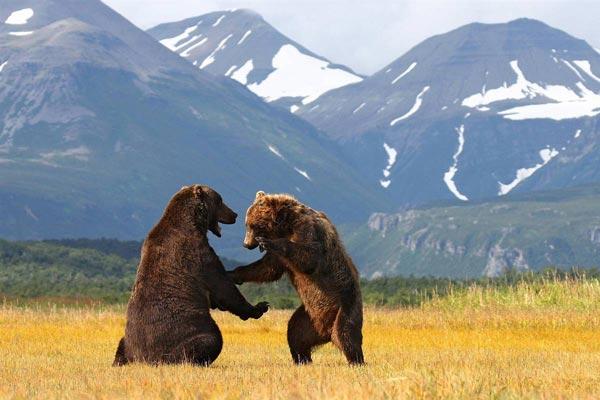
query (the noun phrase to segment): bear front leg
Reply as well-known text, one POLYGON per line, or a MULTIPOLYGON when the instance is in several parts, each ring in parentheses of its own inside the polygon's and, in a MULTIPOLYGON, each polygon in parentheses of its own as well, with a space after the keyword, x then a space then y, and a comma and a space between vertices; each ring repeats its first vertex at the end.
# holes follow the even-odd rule
POLYGON ((235 268, 233 271, 229 271, 228 274, 236 284, 241 284, 247 282, 255 282, 260 283, 277 281, 281 278, 284 272, 284 269, 279 259, 271 254, 266 254, 263 258, 248 265, 235 268))
POLYGON ((272 254, 289 260, 295 266, 303 269, 301 272, 308 274, 312 273, 322 261, 324 257, 323 245, 317 241, 303 240, 301 237, 293 241, 286 239, 267 239, 263 237, 257 237, 256 239, 263 250, 267 251, 267 255, 272 254))
POLYGON ((269 305, 267 302, 261 302, 254 306, 249 303, 240 292, 230 277, 223 272, 218 271, 204 278, 208 285, 211 306, 215 306, 221 310, 230 312, 244 320, 251 318, 255 319, 259 318, 268 311, 269 305))

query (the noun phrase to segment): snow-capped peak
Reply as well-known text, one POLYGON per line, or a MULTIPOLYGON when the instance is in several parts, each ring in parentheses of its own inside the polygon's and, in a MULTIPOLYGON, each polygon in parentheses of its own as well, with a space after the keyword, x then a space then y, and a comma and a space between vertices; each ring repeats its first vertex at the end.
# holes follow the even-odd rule
POLYGON ((293 112, 302 106, 313 102, 323 94, 337 88, 362 81, 363 78, 345 67, 331 64, 328 60, 318 56, 282 35, 255 13, 245 10, 217 12, 175 23, 163 24, 148 31, 167 47, 201 68, 214 74, 227 76, 241 83, 266 101, 280 104, 293 112))

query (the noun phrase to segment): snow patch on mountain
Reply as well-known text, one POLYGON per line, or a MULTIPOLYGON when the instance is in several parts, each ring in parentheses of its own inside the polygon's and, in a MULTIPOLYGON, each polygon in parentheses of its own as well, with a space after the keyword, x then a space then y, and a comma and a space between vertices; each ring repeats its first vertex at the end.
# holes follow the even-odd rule
POLYGON ((410 117, 418 111, 422 104, 422 98, 424 95, 430 88, 431 87, 427 86, 423 88, 423 89, 417 96, 414 104, 410 110, 402 116, 395 119, 390 122, 390 126, 393 126, 399 122, 406 119, 410 117))
MULTIPOLYGON (((536 83, 528 81, 519 66, 517 60, 513 60, 509 64, 517 76, 517 82, 509 86, 505 85, 498 88, 488 90, 482 93, 477 93, 467 97, 462 101, 462 105, 471 108, 480 109, 484 106, 501 101, 531 99, 538 97, 543 97, 554 101, 550 103, 519 106, 499 112, 504 118, 512 120, 543 119, 549 119, 558 120, 578 118, 586 116, 594 116, 600 113, 600 96, 585 87, 581 82, 576 83, 581 94, 575 93, 572 89, 559 85, 549 85, 544 87, 536 83)), ((580 76, 579 72, 569 63, 563 60, 569 66, 580 76)))
POLYGON ((600 96, 587 89, 580 81, 577 85, 581 92, 581 97, 577 96, 575 100, 564 101, 553 103, 525 105, 516 107, 502 111, 499 114, 504 116, 504 118, 512 120, 547 119, 555 120, 574 119, 585 117, 592 117, 600 114, 600 96))
POLYGON ((499 181, 499 190, 498 195, 501 196, 505 195, 509 193, 522 182, 533 175, 534 173, 547 164, 555 157, 560 153, 554 148, 551 149, 547 148, 540 150, 539 154, 542 160, 542 163, 537 164, 533 167, 529 168, 522 168, 517 170, 516 177, 512 182, 508 184, 504 184, 499 181))
POLYGON ((493 89, 489 89, 484 92, 474 94, 463 99, 461 105, 471 108, 475 108, 489 105, 493 103, 509 100, 522 100, 528 98, 533 98, 539 96, 545 97, 557 101, 570 101, 577 100, 578 96, 566 87, 558 85, 551 85, 544 87, 532 82, 528 81, 519 67, 517 60, 513 60, 509 64, 517 76, 517 82, 507 87, 505 82, 503 86, 493 89))
POLYGON ((192 26, 185 29, 184 32, 179 35, 169 38, 161 40, 160 43, 172 51, 176 51, 180 48, 184 47, 188 42, 183 43, 183 44, 178 46, 178 43, 187 39, 190 37, 191 33, 197 29, 197 24, 192 26))
MULTIPOLYGON (((395 164, 397 159, 397 150, 384 142, 383 145, 385 151, 387 155, 387 163, 386 167, 383 171, 384 178, 389 178, 392 168, 395 164)), ((391 183, 391 179, 384 179, 380 181, 380 185, 384 188, 388 188, 391 183)))
POLYGON ((22 31, 18 32, 9 32, 9 35, 14 36, 26 36, 30 35, 34 33, 34 31, 22 31))
POLYGON ((271 145, 267 145, 267 146, 269 150, 270 151, 278 157, 285 160, 285 158, 283 156, 275 146, 271 145))
POLYGON ((23 25, 27 24, 29 19, 34 15, 34 10, 30 8, 27 8, 12 12, 9 17, 5 20, 5 24, 12 25, 23 25))
POLYGON ((237 69, 237 65, 234 65, 232 66, 226 71, 225 76, 228 77, 229 77, 232 72, 237 69))
POLYGON ((234 35, 230 34, 228 36, 224 38, 208 57, 203 61, 199 69, 203 69, 214 62, 216 53, 220 51, 226 47, 226 45, 227 41, 234 35))
POLYGON ((0 65, 0 73, 2 72, 6 65, 7 65, 8 61, 6 61, 0 65))
POLYGON ((453 157, 454 162, 449 169, 444 175, 443 179, 446 185, 450 191, 454 196, 460 200, 465 201, 469 201, 468 197, 461 193, 458 189, 454 180, 455 175, 458 171, 458 159, 464 149, 465 140, 464 131, 465 133, 464 125, 459 126, 461 127, 454 129, 458 135, 458 148, 453 157))
POLYGON ((294 170, 304 177, 308 180, 310 181, 312 180, 306 171, 300 169, 296 167, 294 167, 294 170))
POLYGON ((187 46, 203 36, 203 34, 199 34, 194 36, 180 44, 177 45, 176 50, 183 48, 186 48, 187 46))
POLYGON ((225 14, 221 16, 220 16, 212 26, 215 27, 217 27, 226 16, 225 14))
POLYGON ((359 105, 356 109, 353 110, 353 114, 355 114, 363 108, 366 104, 364 101, 363 103, 359 105))
POLYGON ((388 170, 392 168, 396 161, 397 157, 397 151, 386 143, 384 143, 383 146, 385 151, 388 156, 388 164, 386 169, 388 170))
POLYGON ((362 81, 362 78, 344 70, 336 68, 332 68, 328 62, 302 53, 294 45, 286 44, 281 47, 273 58, 272 65, 275 70, 268 75, 262 82, 250 84, 248 88, 268 102, 274 101, 284 97, 303 97, 302 104, 309 104, 328 91, 343 86, 362 81))
POLYGON ((417 64, 417 62, 413 62, 407 69, 394 79, 391 83, 392 85, 394 84, 401 79, 415 68, 417 64))
MULTIPOLYGON (((186 57, 190 56, 192 51, 207 42, 208 38, 203 38, 203 39, 191 46, 181 53, 181 56, 185 58, 186 57)), ((203 35, 200 35, 193 38, 192 41, 197 39, 201 37, 203 35)), ((184 46, 188 43, 185 44, 181 46, 184 46)))
POLYGON ((237 45, 241 45, 252 32, 252 30, 248 30, 242 37, 238 42, 237 45))
POLYGON ((588 75, 588 76, 597 81, 600 82, 600 78, 593 73, 590 62, 586 60, 576 60, 572 62, 576 65, 588 75))
POLYGON ((561 59, 562 62, 578 76, 580 80, 586 81, 585 80, 585 78, 583 78, 579 71, 568 61, 563 59, 561 59))
POLYGON ((578 129, 575 134, 574 137, 576 139, 580 137, 582 130, 580 129, 578 129))
POLYGON ((254 60, 250 59, 241 67, 234 72, 231 76, 231 78, 239 82, 244 85, 248 84, 247 83, 248 74, 254 69, 253 61, 254 60))

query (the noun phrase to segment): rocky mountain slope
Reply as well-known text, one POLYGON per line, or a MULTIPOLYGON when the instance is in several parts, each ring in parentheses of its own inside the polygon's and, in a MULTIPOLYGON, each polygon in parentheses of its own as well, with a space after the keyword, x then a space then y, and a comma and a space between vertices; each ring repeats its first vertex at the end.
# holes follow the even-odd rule
POLYGON ((299 106, 312 104, 319 96, 330 90, 361 81, 362 77, 355 73, 347 67, 333 64, 328 60, 310 51, 281 33, 268 23, 258 14, 250 10, 237 9, 216 12, 171 23, 165 23, 148 30, 150 34, 171 50, 177 53, 200 69, 219 75, 226 76, 244 85, 250 90, 270 103, 286 107, 295 112, 299 106))
POLYGON ((570 268, 575 267, 598 267, 600 258, 600 185, 589 185, 575 188, 521 195, 514 195, 480 203, 455 205, 441 205, 431 208, 410 210, 394 214, 374 214, 362 227, 344 228, 347 244, 364 276, 370 277, 404 275, 427 276, 445 276, 459 278, 470 278, 484 275, 492 277, 500 275, 507 271, 537 270, 548 267, 570 268))

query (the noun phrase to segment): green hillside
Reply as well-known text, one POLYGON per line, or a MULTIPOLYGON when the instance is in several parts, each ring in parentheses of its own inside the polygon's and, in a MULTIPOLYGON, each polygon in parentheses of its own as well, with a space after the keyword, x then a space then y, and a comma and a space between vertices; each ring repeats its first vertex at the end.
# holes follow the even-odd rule
POLYGON ((515 196, 469 205, 441 205, 425 209, 410 210, 396 214, 374 214, 368 223, 357 228, 344 227, 345 241, 364 277, 403 275, 428 276, 444 276, 458 278, 469 278, 481 276, 498 276, 507 271, 539 270, 549 266, 562 268, 581 267, 593 267, 600 264, 600 186, 596 185, 564 190, 515 196))

